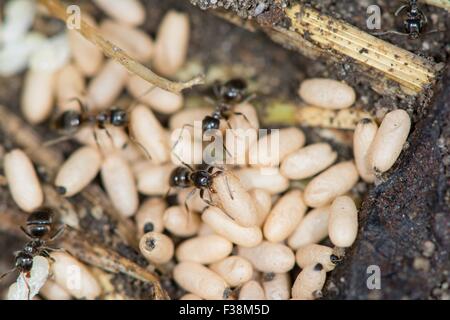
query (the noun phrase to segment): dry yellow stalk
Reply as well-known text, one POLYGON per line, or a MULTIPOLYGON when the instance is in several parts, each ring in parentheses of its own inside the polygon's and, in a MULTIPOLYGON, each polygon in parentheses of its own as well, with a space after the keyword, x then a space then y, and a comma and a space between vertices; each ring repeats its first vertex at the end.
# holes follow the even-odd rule
POLYGON ((428 85, 433 83, 437 73, 435 64, 410 52, 395 46, 366 33, 347 23, 322 14, 312 8, 308 8, 298 4, 286 9, 287 16, 291 19, 292 25, 290 29, 298 33, 322 49, 337 53, 338 54, 347 56, 364 65, 369 66, 385 74, 386 77, 395 81, 403 87, 407 89, 407 95, 411 91, 415 93, 419 93, 428 85))
POLYGON ((298 105, 290 102, 274 101, 265 106, 255 106, 258 108, 263 108, 260 110, 261 122, 265 125, 298 125, 310 127, 316 127, 330 129, 345 129, 354 130, 358 122, 363 118, 373 119, 373 117, 368 113, 358 109, 351 108, 336 110, 325 109, 308 105, 298 105))
POLYGON ((296 112, 296 119, 298 124, 305 126, 342 129, 354 129, 359 121, 365 118, 372 119, 371 115, 363 111, 352 108, 337 110, 331 110, 310 106, 301 106, 296 112))
MULTIPOLYGON (((145 66, 133 59, 117 46, 102 37, 96 29, 81 19, 80 29, 75 29, 88 40, 93 43, 101 49, 105 55, 119 62, 131 72, 139 76, 154 85, 170 92, 178 93, 185 89, 204 83, 204 76, 198 76, 186 82, 174 82, 159 76, 145 66)), ((39 0, 40 3, 46 7, 51 14, 63 21, 67 21, 69 16, 64 5, 58 0, 39 0)))

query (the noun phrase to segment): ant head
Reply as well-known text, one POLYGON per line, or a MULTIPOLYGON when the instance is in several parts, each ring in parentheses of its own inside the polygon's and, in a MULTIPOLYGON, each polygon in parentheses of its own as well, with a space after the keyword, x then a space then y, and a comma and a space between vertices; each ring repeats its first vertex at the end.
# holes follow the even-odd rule
POLYGON ((220 119, 216 118, 218 117, 210 116, 206 116, 202 121, 202 131, 205 132, 209 130, 218 130, 220 126, 220 119))
POLYGON ((35 211, 30 214, 27 220, 27 225, 28 231, 32 236, 36 238, 40 238, 44 236, 50 232, 51 226, 53 223, 53 211, 48 208, 42 208, 35 211))
POLYGON ((128 121, 128 115, 126 111, 122 109, 118 108, 115 108, 111 110, 110 119, 111 124, 114 126, 116 126, 120 127, 125 125, 128 121))
POLYGON ((55 123, 55 127, 59 130, 65 131, 68 132, 75 130, 79 128, 81 124, 82 118, 81 114, 77 111, 73 110, 69 110, 64 112, 59 116, 57 117, 55 123))
POLYGON ((177 187, 186 188, 192 185, 190 178, 190 171, 188 168, 180 166, 181 167, 178 167, 173 170, 169 179, 169 183, 171 187, 177 187))
POLYGON ((30 272, 32 268, 33 264, 33 258, 32 254, 26 253, 28 252, 20 251, 16 257, 15 262, 15 267, 21 272, 30 272))
POLYGON ((226 102, 239 102, 243 100, 247 86, 244 80, 240 79, 231 79, 221 86, 219 92, 221 98, 226 102))
POLYGON ((196 188, 208 188, 212 185, 212 181, 211 174, 210 175, 207 171, 201 170, 192 173, 192 180, 196 188))

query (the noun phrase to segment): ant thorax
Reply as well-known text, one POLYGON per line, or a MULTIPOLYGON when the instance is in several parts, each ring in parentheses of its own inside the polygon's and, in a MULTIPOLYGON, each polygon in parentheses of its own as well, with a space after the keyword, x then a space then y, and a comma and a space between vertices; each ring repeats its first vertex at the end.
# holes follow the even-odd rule
POLYGON ((95 116, 95 119, 96 123, 99 128, 104 128, 107 124, 109 121, 110 117, 108 113, 109 112, 103 111, 99 113, 95 116))
POLYGON ((191 181, 194 183, 195 187, 200 188, 210 188, 212 184, 212 181, 211 174, 204 170, 197 170, 199 171, 192 172, 190 176, 191 181))

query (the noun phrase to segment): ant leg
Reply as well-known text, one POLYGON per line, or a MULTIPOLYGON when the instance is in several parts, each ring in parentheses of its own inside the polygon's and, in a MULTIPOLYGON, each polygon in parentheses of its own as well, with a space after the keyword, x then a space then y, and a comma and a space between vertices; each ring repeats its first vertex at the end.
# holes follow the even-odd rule
POLYGON ((188 226, 190 224, 191 220, 191 213, 190 208, 189 208, 187 203, 189 199, 193 196, 196 191, 195 187, 194 189, 190 191, 185 200, 184 203, 185 208, 188 215, 188 220, 187 218, 186 226, 188 226))
POLYGON ((201 189, 200 192, 200 197, 204 202, 210 206, 214 206, 212 199, 211 194, 209 195, 210 199, 207 199, 204 197, 205 193, 205 189, 201 189))
POLYGON ((131 141, 139 147, 145 154, 148 159, 148 160, 152 160, 152 158, 150 154, 142 144, 133 137, 131 136, 129 137, 131 141))
POLYGON ((100 145, 98 137, 96 130, 96 128, 93 128, 93 134, 95 142, 100 152, 101 151, 102 151, 101 145, 100 145))
POLYGON ((105 130, 105 131, 107 135, 114 144, 113 138, 111 134, 107 128, 108 127, 104 127, 101 129, 105 130))
POLYGON ((66 225, 63 225, 63 226, 59 228, 57 232, 47 241, 52 242, 58 239, 63 233, 65 231, 66 225))
POLYGON ((225 180, 229 194, 231 199, 234 200, 234 199, 229 183, 228 178, 225 174, 225 180))
POLYGON ((194 171, 195 171, 193 167, 186 163, 175 153, 172 154, 177 157, 177 159, 181 162, 183 166, 187 167, 189 170, 194 171))
POLYGON ((250 102, 251 100, 255 99, 257 95, 253 93, 254 94, 251 94, 248 96, 242 101, 241 100, 241 104, 244 103, 250 102))
POLYGON ((170 186, 169 188, 165 194, 164 198, 166 201, 169 196, 172 188, 170 186))
POLYGON ((132 131, 130 126, 129 129, 129 138, 131 142, 132 142, 140 148, 144 153, 149 160, 152 160, 152 158, 150 154, 142 144, 138 141, 137 140, 134 136, 133 132, 132 131))
POLYGON ((87 113, 88 111, 88 110, 85 104, 82 102, 80 98, 76 97, 69 99, 68 102, 75 101, 78 103, 80 108, 83 113, 87 113))
MULTIPOLYGON (((234 196, 233 196, 231 188, 229 184, 228 177, 229 176, 225 175, 225 182, 231 199, 234 200, 234 196)), ((211 175, 212 180, 213 179, 218 176, 224 174, 225 174, 225 172, 224 170, 220 170, 211 175)))
POLYGON ((424 21, 423 20, 423 25, 426 25, 428 23, 428 19, 427 17, 421 9, 418 9, 419 14, 423 17, 424 21))
POLYGON ((390 31, 378 32, 371 33, 371 35, 378 36, 386 35, 391 34, 399 35, 404 36, 409 36, 409 34, 400 32, 398 31, 392 30, 388 30, 390 31))
POLYGON ((0 280, 2 279, 8 275, 16 270, 16 268, 14 268, 0 275, 0 280))
POLYGON ((205 96, 204 99, 206 102, 212 105, 215 105, 216 103, 211 97, 205 96))
POLYGON ((53 139, 43 143, 43 147, 50 147, 52 146, 71 139, 73 138, 73 135, 64 135, 64 136, 53 139))
POLYGON ((188 213, 190 213, 190 208, 189 210, 188 203, 187 205, 189 199, 192 198, 192 197, 196 191, 195 187, 194 189, 192 189, 186 197, 184 203, 185 208, 188 213))
POLYGON ((238 116, 242 116, 252 128, 254 128, 247 116, 243 113, 239 112, 234 112, 233 114, 238 116))
POLYGON ((110 132, 106 126, 104 126, 103 128, 102 126, 102 131, 103 129, 110 140, 113 147, 115 148, 116 146, 115 147, 115 142, 110 132))
POLYGON ((137 101, 144 97, 150 93, 156 88, 157 88, 157 86, 153 86, 151 87, 145 91, 140 95, 136 98, 135 97, 136 101, 137 101))
POLYGON ((53 260, 53 263, 54 261, 53 257, 52 259, 49 253, 45 248, 41 248, 40 253, 39 251, 39 255, 48 259, 53 260))
POLYGON ((28 238, 33 239, 34 237, 22 226, 20 226, 20 229, 26 234, 28 238))
POLYGON ((405 5, 407 4, 403 5, 399 8, 397 9, 394 15, 397 16, 399 15, 401 11, 402 11, 406 8, 410 6, 409 5, 405 5))
POLYGON ((184 131, 186 127, 190 127, 194 128, 195 127, 191 124, 184 124, 181 129, 179 136, 175 143, 172 147, 172 151, 174 150, 180 141, 182 137, 183 133, 183 131, 184 131))
POLYGON ((226 152, 228 156, 232 157, 232 155, 226 147, 224 143, 223 146, 223 147, 226 152))
POLYGON ((68 251, 66 249, 62 248, 53 248, 45 246, 46 247, 42 247, 43 251, 44 249, 47 254, 50 252, 63 252, 68 253, 68 251))

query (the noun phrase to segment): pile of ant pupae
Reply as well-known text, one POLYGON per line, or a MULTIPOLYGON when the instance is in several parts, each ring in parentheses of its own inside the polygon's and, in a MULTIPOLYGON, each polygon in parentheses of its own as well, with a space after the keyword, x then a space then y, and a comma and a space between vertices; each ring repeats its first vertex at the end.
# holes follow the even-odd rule
MULTIPOLYGON (((30 64, 26 74, 21 105, 24 118, 31 124, 43 123, 56 114, 51 123, 59 137, 42 147, 47 147, 67 139, 75 139, 82 145, 70 155, 57 172, 54 185, 59 194, 69 198, 78 194, 100 174, 103 186, 116 210, 125 217, 135 221, 142 255, 152 264, 172 273, 174 280, 187 293, 181 299, 314 299, 319 297, 328 272, 332 271, 343 255, 343 249, 354 244, 358 229, 357 208, 350 192, 361 177, 366 183, 373 183, 377 177, 391 168, 399 156, 410 130, 410 118, 404 110, 388 112, 379 126, 372 120, 364 119, 356 126, 353 142, 354 160, 336 162, 339 156, 329 143, 323 142, 306 145, 305 134, 296 126, 277 130, 277 152, 272 152, 274 132, 258 136, 259 120, 243 80, 233 79, 214 86, 215 106, 183 109, 184 97, 155 87, 129 72, 117 62, 105 59, 99 50, 72 29, 59 36, 67 41, 68 54, 55 65, 48 57, 63 56, 53 47, 46 46, 47 54, 32 52, 40 58, 40 63, 30 64), (191 151, 204 142, 192 138, 194 121, 199 121, 201 136, 211 130, 228 131, 222 145, 223 156, 238 161, 239 165, 204 164, 203 154, 191 151), (125 107, 115 106, 124 89, 138 102, 125 107), (168 127, 163 126, 154 113, 170 115, 168 127), (291 188, 291 181, 307 181, 305 189, 291 188), (296 263, 302 270, 294 280, 290 274, 296 263), (178 205, 168 206, 168 194, 176 196, 178 205), (319 245, 327 236, 335 247, 319 245), (254 135, 242 137, 240 130, 254 131, 254 135), (148 197, 142 204, 138 194, 148 197), (174 238, 184 239, 175 246, 174 238)), ((66 252, 49 248, 45 245, 55 237, 50 231, 51 209, 43 209, 44 193, 32 162, 24 150, 16 149, 6 153, 3 160, 4 171, 12 197, 21 210, 30 213, 26 232, 32 239, 16 257, 16 270, 20 272, 18 280, 10 289, 9 298, 31 298, 38 293, 48 299, 101 298, 101 286, 89 268, 66 252), (71 286, 67 271, 72 265, 80 271, 80 286, 71 286)), ((139 1, 120 1, 127 9, 96 0, 96 4, 110 17, 98 24, 101 34, 140 62, 149 64, 161 75, 173 77, 185 63, 189 38, 189 20, 186 14, 169 11, 163 19, 155 40, 137 27, 145 21, 145 11, 139 1)), ((335 80, 318 78, 302 81, 298 93, 305 103, 327 109, 351 108, 357 97, 350 86, 335 80)), ((83 12, 83 18, 93 24, 98 23, 83 12)), ((26 0, 10 0, 18 3, 26 0)))

